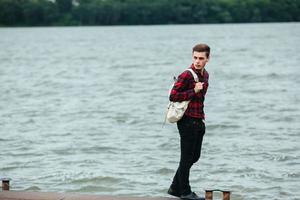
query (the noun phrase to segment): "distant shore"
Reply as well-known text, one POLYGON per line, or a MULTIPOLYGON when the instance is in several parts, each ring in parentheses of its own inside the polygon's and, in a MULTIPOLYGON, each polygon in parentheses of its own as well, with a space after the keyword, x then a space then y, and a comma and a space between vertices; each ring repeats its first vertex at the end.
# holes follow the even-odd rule
POLYGON ((175 24, 204 24, 227 23, 242 23, 265 22, 300 22, 300 1, 286 0, 277 0, 273 1, 263 0, 259 0, 255 1, 249 0, 240 1, 236 0, 218 0, 214 1, 204 0, 180 0, 176 1, 170 0, 153 1, 141 0, 108 0, 104 1, 100 0, 91 1, 87 0, 58 0, 54 1, 44 0, 0 0, 0 27, 21 27, 44 26, 80 26, 115 25, 152 25, 175 24))

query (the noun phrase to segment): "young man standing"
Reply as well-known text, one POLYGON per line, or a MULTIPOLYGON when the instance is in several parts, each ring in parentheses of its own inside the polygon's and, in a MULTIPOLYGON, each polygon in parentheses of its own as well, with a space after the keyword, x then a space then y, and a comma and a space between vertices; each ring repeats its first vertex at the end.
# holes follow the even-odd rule
POLYGON ((200 157, 203 137, 205 133, 205 116, 203 108, 204 108, 204 102, 205 96, 208 86, 209 73, 204 69, 209 60, 210 52, 210 47, 205 44, 198 44, 193 47, 192 56, 193 62, 190 67, 197 75, 199 79, 198 83, 195 82, 192 74, 187 70, 180 74, 177 81, 171 91, 170 98, 169 96, 170 101, 178 102, 190 100, 188 107, 183 116, 177 123, 180 136, 180 142, 181 154, 179 166, 173 179, 173 181, 168 191, 168 194, 187 200, 205 200, 197 196, 191 189, 189 182, 190 167, 198 161, 200 157))

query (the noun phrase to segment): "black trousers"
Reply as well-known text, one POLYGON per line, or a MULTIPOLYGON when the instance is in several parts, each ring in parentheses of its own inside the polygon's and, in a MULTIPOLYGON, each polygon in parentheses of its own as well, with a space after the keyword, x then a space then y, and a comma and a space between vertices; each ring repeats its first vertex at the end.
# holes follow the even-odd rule
POLYGON ((194 163, 195 163, 199 160, 201 153, 202 143, 205 132, 205 125, 201 119, 192 118, 190 117, 184 116, 181 120, 177 122, 177 126, 179 131, 180 137, 180 145, 181 153, 179 166, 173 179, 171 186, 171 188, 175 191, 180 195, 185 195, 190 193, 191 189, 189 181, 190 169, 194 163))

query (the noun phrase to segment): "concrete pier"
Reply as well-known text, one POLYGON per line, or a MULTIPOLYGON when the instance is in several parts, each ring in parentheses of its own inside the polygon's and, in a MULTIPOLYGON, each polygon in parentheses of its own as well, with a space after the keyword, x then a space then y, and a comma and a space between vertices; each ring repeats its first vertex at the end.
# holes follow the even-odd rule
POLYGON ((19 191, 1 191, 0 194, 0 200, 178 200, 178 198, 158 197, 117 197, 111 196, 91 195, 78 194, 70 193, 65 193, 43 192, 39 192, 19 191))

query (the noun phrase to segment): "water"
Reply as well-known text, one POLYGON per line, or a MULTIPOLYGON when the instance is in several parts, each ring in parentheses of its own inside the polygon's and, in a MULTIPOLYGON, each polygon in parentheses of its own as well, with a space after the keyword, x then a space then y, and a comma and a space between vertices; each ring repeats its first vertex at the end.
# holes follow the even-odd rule
POLYGON ((167 94, 173 75, 177 75, 191 64, 191 47, 198 42, 207 42, 212 48, 211 59, 207 67, 210 74, 210 86, 206 97, 207 132, 205 136, 201 160, 191 169, 191 188, 203 196, 204 189, 211 188, 229 189, 233 191, 232 199, 241 199, 300 199, 300 148, 299 143, 300 123, 300 77, 299 65, 300 61, 300 23, 272 24, 183 25, 157 26, 141 26, 42 28, 0 28, 0 176, 12 177, 12 190, 32 190, 70 192, 123 196, 165 196, 178 164, 179 156, 179 139, 176 126, 171 123, 162 128, 166 106, 168 102, 167 94))

